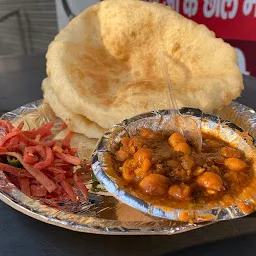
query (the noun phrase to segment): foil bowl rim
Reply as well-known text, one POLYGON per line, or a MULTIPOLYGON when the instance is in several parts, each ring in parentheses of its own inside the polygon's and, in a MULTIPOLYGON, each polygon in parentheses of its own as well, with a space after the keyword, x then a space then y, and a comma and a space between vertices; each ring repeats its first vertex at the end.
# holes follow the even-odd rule
MULTIPOLYGON (((184 221, 179 217, 181 212, 189 215, 190 216, 189 220, 195 223, 210 222, 232 219, 238 218, 248 215, 239 211, 236 204, 224 208, 219 205, 209 209, 198 209, 186 210, 179 208, 163 207, 149 203, 140 198, 133 195, 118 186, 108 174, 104 171, 103 166, 106 164, 99 160, 99 153, 102 153, 100 146, 109 141, 109 139, 116 129, 123 127, 125 128, 128 124, 145 118, 148 118, 159 115, 160 116, 167 115, 171 112, 175 113, 174 110, 163 109, 165 110, 155 110, 143 113, 124 120, 121 122, 112 126, 101 138, 98 142, 95 150, 92 155, 92 169, 97 179, 105 188, 109 192, 116 198, 122 202, 132 207, 152 216, 175 221, 184 221), (219 217, 224 215, 229 216, 224 219, 219 217), (168 210, 163 210, 163 208, 168 208, 168 210), (212 214, 213 211, 216 214, 212 214)), ((180 114, 188 115, 203 119, 207 118, 211 118, 216 122, 227 122, 224 119, 214 115, 204 113, 198 108, 184 107, 180 109, 180 114)), ((233 123, 228 121, 226 125, 230 128, 243 132, 242 128, 233 123)), ((252 139, 254 148, 256 145, 256 139, 248 133, 248 134, 252 139)), ((240 103, 231 102, 233 103, 231 105, 240 103)), ((251 110, 255 112, 252 108, 251 110)))

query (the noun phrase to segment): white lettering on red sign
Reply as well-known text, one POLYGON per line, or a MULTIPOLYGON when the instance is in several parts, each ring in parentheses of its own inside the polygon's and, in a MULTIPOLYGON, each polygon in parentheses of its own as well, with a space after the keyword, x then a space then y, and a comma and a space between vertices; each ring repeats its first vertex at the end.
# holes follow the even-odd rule
POLYGON ((227 19, 234 19, 236 16, 238 10, 239 0, 204 0, 203 11, 203 13, 206 18, 210 18, 214 16, 218 18, 227 19))
POLYGON ((242 50, 238 48, 233 48, 236 50, 238 58, 238 65, 239 67, 241 72, 246 75, 250 75, 250 73, 251 72, 247 71, 246 64, 246 59, 244 54, 242 50))
POLYGON ((189 17, 195 16, 197 14, 198 10, 198 0, 184 0, 183 3, 183 10, 184 14, 188 16, 189 17))
POLYGON ((247 16, 250 15, 253 10, 253 6, 254 8, 254 17, 256 17, 256 0, 245 0, 243 4, 243 14, 247 16))
POLYGON ((180 1, 178 0, 166 0, 166 4, 170 6, 179 13, 179 11, 180 1))

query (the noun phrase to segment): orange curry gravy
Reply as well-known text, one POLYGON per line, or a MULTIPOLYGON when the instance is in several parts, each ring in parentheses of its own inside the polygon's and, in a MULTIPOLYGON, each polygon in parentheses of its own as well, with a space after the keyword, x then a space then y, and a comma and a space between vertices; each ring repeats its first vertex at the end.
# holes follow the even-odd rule
POLYGON ((220 139, 203 133, 203 144, 201 153, 197 153, 190 143, 181 134, 170 132, 153 132, 151 129, 141 128, 136 136, 122 138, 119 149, 115 153, 115 170, 124 182, 125 186, 136 193, 140 198, 157 205, 186 209, 195 207, 197 208, 206 204, 213 206, 221 202, 225 202, 230 205, 243 189, 250 185, 253 178, 252 164, 250 160, 246 158, 242 152, 234 148, 227 143, 220 139))

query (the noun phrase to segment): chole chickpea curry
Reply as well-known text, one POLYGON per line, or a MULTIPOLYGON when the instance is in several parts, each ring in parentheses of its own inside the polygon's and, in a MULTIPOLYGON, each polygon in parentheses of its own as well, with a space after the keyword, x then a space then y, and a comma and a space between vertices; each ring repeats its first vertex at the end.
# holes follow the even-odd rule
POLYGON ((207 203, 212 206, 216 203, 223 202, 232 203, 242 190, 248 186, 252 180, 253 174, 251 161, 244 156, 244 153, 233 147, 226 142, 214 136, 203 133, 203 143, 202 150, 199 154, 188 141, 183 136, 176 132, 155 132, 147 128, 141 128, 138 132, 136 136, 122 138, 119 149, 114 153, 115 163, 115 170, 123 179, 127 187, 135 191, 138 196, 143 199, 154 204, 186 209, 194 206, 198 207, 207 203))

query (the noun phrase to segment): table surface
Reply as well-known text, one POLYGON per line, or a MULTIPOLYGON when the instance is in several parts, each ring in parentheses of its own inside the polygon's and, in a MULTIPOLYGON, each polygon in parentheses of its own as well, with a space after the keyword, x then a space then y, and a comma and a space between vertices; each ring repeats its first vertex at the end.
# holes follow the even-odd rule
MULTIPOLYGON (((0 255, 9 256, 28 256, 32 255, 43 256, 56 256, 105 255, 120 255, 124 256, 129 255, 163 256, 172 255, 212 255, 229 253, 227 255, 255 255, 256 247, 256 213, 241 219, 221 222, 196 230, 171 236, 110 236, 96 235, 74 232, 40 222, 18 212, 1 202, 0 203, 0 255)), ((24 104, 42 98, 41 82, 45 75, 45 60, 44 56, 31 56, 29 57, 8 57, 0 58, 0 113, 14 109, 24 104)), ((245 75, 244 79, 245 89, 242 95, 237 101, 250 107, 256 109, 256 102, 254 98, 256 95, 256 79, 245 75)))

